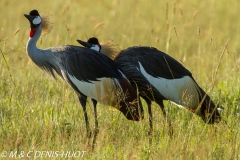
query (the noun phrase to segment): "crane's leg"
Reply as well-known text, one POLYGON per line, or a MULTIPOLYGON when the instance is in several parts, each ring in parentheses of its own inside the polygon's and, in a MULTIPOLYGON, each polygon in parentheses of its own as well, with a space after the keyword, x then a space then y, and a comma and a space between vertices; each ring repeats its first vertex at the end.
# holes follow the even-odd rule
POLYGON ((84 116, 85 120, 87 133, 87 137, 90 138, 91 136, 91 134, 89 124, 88 117, 86 109, 87 96, 86 96, 82 94, 79 96, 79 100, 81 105, 83 109, 84 116))
POLYGON ((146 103, 147 103, 148 109, 149 123, 149 129, 148 133, 149 139, 149 143, 151 146, 152 142, 152 134, 153 126, 152 122, 153 118, 152 117, 151 102, 149 99, 145 99, 146 103))
POLYGON ((157 101, 156 99, 156 102, 160 107, 162 111, 163 115, 165 119, 168 124, 169 130, 169 134, 172 138, 173 133, 173 129, 171 123, 171 122, 168 118, 166 114, 165 108, 164 107, 163 100, 157 101))
POLYGON ((96 144, 96 139, 99 132, 98 124, 97 115, 97 101, 93 99, 92 100, 94 108, 94 114, 95 122, 94 135, 93 140, 92 149, 93 151, 96 144))
POLYGON ((146 102, 148 107, 148 111, 149 121, 149 129, 148 134, 151 135, 152 133, 153 128, 152 121, 152 114, 151 105, 151 101, 147 99, 145 99, 146 102))

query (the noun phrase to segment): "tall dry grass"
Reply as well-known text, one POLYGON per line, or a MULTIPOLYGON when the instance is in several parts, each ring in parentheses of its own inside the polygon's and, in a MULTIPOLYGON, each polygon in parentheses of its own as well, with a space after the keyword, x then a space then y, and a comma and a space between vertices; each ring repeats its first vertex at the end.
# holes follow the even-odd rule
MULTIPOLYGON (((186 0, 170 2, 166 1, 145 1, 141 0, 123 1, 116 0, 86 1, 73 0, 69 1, 36 1, 28 0, 22 1, 10 0, 2 0, 0 7, 1 12, 0 31, 0 142, 0 153, 9 153, 5 159, 9 159, 10 151, 17 151, 26 153, 30 151, 59 151, 63 152, 72 151, 86 151, 83 158, 88 159, 240 159, 239 123, 240 108, 240 93, 239 64, 237 60, 240 56, 239 38, 238 34, 240 22, 238 16, 238 7, 240 2, 236 0, 222 1, 213 0, 209 1, 194 1, 186 0), (95 151, 91 152, 88 141, 85 136, 85 124, 81 107, 71 88, 61 81, 54 81, 38 69, 28 58, 25 51, 25 47, 29 34, 29 23, 23 15, 33 9, 38 9, 40 13, 49 12, 54 18, 53 30, 39 41, 38 48, 44 48, 66 44, 78 45, 75 39, 81 39, 85 40, 89 37, 96 36, 101 40, 114 40, 121 49, 136 45, 142 45, 153 46, 169 54, 181 62, 190 70, 197 81, 212 98, 216 102, 224 107, 223 117, 227 122, 229 127, 222 123, 213 126, 204 124, 201 119, 165 101, 166 109, 174 128, 174 134, 172 138, 168 136, 167 129, 161 112, 157 105, 153 105, 154 121, 154 126, 152 146, 148 145, 147 131, 148 127, 147 115, 145 112, 145 120, 135 123, 128 121, 118 112, 102 105, 98 105, 98 115, 100 130, 95 151)), ((88 110, 91 126, 93 129, 93 112, 91 103, 89 103, 88 110)), ((27 159, 26 154, 23 158, 27 159)))

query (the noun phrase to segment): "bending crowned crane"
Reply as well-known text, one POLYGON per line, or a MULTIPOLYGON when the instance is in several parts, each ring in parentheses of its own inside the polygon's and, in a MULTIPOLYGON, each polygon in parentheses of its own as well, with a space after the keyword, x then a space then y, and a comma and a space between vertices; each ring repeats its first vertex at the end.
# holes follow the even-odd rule
POLYGON ((39 14, 37 10, 32 10, 29 15, 24 13, 24 16, 29 20, 31 29, 30 32, 30 36, 26 48, 27 54, 36 65, 51 75, 56 79, 56 75, 60 76, 64 80, 73 88, 79 98, 80 103, 83 109, 86 124, 87 134, 90 137, 90 132, 88 118, 86 110, 86 103, 87 97, 91 98, 94 106, 95 122, 95 133, 98 132, 97 112, 96 108, 97 102, 107 105, 113 106, 123 113, 126 118, 130 120, 137 121, 141 120, 143 117, 143 109, 140 101, 138 101, 137 94, 122 72, 121 72, 116 63, 106 56, 102 55, 95 51, 87 49, 82 47, 70 45, 66 45, 44 49, 39 49, 35 46, 41 34, 42 30, 42 24, 44 20, 39 14))
POLYGON ((178 105, 186 107, 189 111, 196 114, 201 117, 204 122, 209 124, 218 123, 221 119, 220 115, 214 103, 210 98, 204 91, 197 83, 194 79, 190 71, 188 70, 181 64, 176 60, 170 56, 152 47, 139 46, 127 48, 116 55, 110 51, 112 50, 103 47, 107 47, 110 45, 100 45, 97 38, 93 37, 86 42, 80 40, 76 40, 81 44, 86 47, 100 52, 102 48, 103 50, 111 52, 101 52, 110 57, 120 66, 121 70, 126 76, 129 80, 133 87, 137 86, 141 96, 146 102, 148 106, 149 118, 150 129, 149 130, 150 134, 152 131, 152 122, 151 101, 155 101, 161 108, 166 119, 166 113, 164 109, 163 100, 168 100, 178 105))

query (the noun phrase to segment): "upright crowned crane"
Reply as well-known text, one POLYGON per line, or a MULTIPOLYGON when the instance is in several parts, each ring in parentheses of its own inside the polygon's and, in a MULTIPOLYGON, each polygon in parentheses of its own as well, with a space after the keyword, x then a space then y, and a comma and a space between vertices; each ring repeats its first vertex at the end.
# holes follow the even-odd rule
POLYGON ((98 52, 77 46, 70 45, 66 45, 44 49, 40 49, 35 46, 42 32, 42 24, 44 20, 39 14, 37 10, 33 10, 28 14, 23 15, 29 20, 31 29, 30 32, 30 37, 27 44, 26 49, 28 55, 37 66, 51 75, 56 79, 56 75, 60 76, 64 80, 73 88, 77 95, 82 106, 86 123, 87 135, 90 136, 90 131, 87 113, 86 110, 86 103, 87 97, 91 97, 94 106, 95 122, 95 133, 98 129, 97 114, 96 106, 98 101, 103 104, 113 106, 122 112, 127 119, 135 121, 140 121, 143 117, 143 109, 140 101, 138 101, 137 94, 117 65, 117 64, 105 55, 98 54, 98 52))
MULTIPOLYGON (((150 130, 149 128, 150 135, 152 131, 152 120, 151 101, 155 101, 161 108, 166 119, 166 113, 164 107, 163 100, 168 100, 176 104, 187 108, 190 112, 195 113, 202 118, 204 122, 209 124, 218 123, 221 119, 220 115, 214 103, 211 99, 197 83, 194 79, 190 71, 188 70, 181 64, 176 60, 170 56, 152 47, 137 46, 135 47, 130 47, 122 51, 116 56, 110 55, 114 53, 102 53, 114 58, 112 59, 120 66, 121 70, 127 77, 134 88, 137 86, 141 96, 146 102, 148 106, 149 118, 150 130)), ((86 47, 96 51, 100 52, 104 46, 99 44, 98 39, 93 37, 86 42, 80 40, 76 40, 81 44, 86 47)))

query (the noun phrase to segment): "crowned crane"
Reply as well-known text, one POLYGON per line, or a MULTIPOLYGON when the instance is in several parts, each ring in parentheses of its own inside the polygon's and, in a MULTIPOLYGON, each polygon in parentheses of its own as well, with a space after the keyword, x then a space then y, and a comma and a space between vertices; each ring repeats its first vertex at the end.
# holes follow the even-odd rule
POLYGON ((137 93, 120 70, 117 64, 108 57, 97 52, 83 47, 70 45, 66 45, 44 49, 40 49, 35 46, 42 32, 42 24, 45 19, 40 16, 37 10, 33 10, 28 14, 23 15, 29 20, 31 29, 30 32, 30 36, 26 48, 27 53, 31 60, 40 68, 48 73, 55 78, 57 74, 72 87, 76 93, 83 109, 87 132, 88 137, 90 137, 90 131, 88 118, 86 110, 86 103, 87 97, 90 97, 93 103, 94 108, 95 126, 95 132, 98 132, 97 111, 96 106, 98 101, 99 102, 105 105, 109 105, 114 107, 121 111, 128 120, 138 121, 143 118, 143 109, 141 103, 138 99, 137 93))
MULTIPOLYGON (((152 119, 151 102, 154 101, 159 105, 162 111, 165 118, 166 118, 166 113, 164 107, 163 100, 168 100, 182 107, 186 107, 189 111, 196 114, 201 117, 204 122, 208 124, 218 123, 222 119, 214 103, 210 98, 204 91, 197 83, 194 79, 190 71, 181 64, 176 60, 167 54, 156 49, 157 48, 142 46, 134 46, 121 51, 120 53, 115 56, 111 55, 113 53, 103 53, 110 57, 120 66, 121 70, 128 79, 134 88, 138 88, 140 95, 146 102, 148 106, 149 122, 150 127, 149 131, 150 135, 152 131, 152 119)), ((93 37, 86 42, 80 40, 76 40, 81 44, 86 47, 101 52, 101 48, 104 48, 104 45, 100 45, 97 38, 93 37)), ((170 121, 169 124, 171 126, 170 121)))

